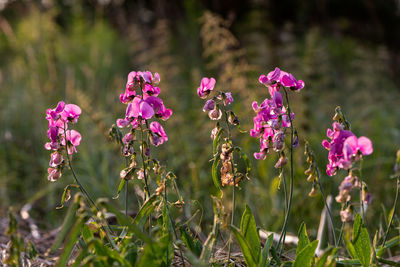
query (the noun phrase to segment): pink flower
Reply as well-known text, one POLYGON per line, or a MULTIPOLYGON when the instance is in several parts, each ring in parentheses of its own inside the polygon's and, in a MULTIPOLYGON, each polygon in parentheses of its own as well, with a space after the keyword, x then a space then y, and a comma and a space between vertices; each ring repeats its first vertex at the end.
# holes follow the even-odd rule
POLYGON ((201 81, 200 87, 198 87, 197 94, 198 92, 198 96, 204 99, 214 88, 216 81, 214 78, 209 78, 203 77, 201 81))
POLYGON ((69 122, 76 123, 78 119, 81 114, 81 108, 78 106, 74 104, 67 104, 64 109, 62 113, 61 112, 61 117, 64 122, 69 122))
POLYGON ((55 152, 51 154, 49 165, 51 167, 56 167, 60 165, 63 161, 63 156, 59 153, 57 152, 55 152))
POLYGON ((62 175, 61 171, 56 168, 48 168, 48 180, 52 182, 54 182, 59 179, 62 175))
MULTIPOLYGON (((76 147, 80 145, 81 139, 81 134, 75 130, 67 130, 66 132, 67 142, 67 146, 68 154, 78 153, 76 147)), ((61 143, 64 147, 66 145, 64 136, 62 136, 61 143)))
POLYGON ((359 160, 360 156, 365 155, 370 155, 373 151, 372 143, 369 138, 363 137, 357 138, 351 131, 345 130, 341 124, 334 122, 332 126, 333 130, 329 129, 327 131, 327 137, 332 141, 324 140, 322 141, 322 145, 329 151, 328 158, 329 162, 327 166, 327 174, 331 176, 335 175, 338 169, 350 169, 354 162, 359 160))
POLYGON ((222 111, 218 108, 216 106, 216 108, 208 112, 208 115, 211 120, 217 120, 221 119, 222 115, 222 111))
POLYGON ((215 106, 215 101, 212 99, 208 100, 207 100, 203 108, 203 112, 208 112, 212 110, 214 110, 215 106))
POLYGON ((149 119, 153 117, 155 113, 153 108, 147 102, 142 100, 140 96, 136 96, 132 102, 128 104, 128 106, 126 110, 126 118, 132 119, 140 117, 145 120, 149 119))
POLYGON ((158 146, 162 144, 167 141, 168 141, 168 137, 164 129, 161 125, 161 124, 155 121, 154 121, 150 123, 150 127, 151 135, 150 139, 151 143, 155 146, 158 146))
POLYGON ((262 74, 259 78, 259 82, 263 84, 269 88, 269 91, 271 95, 272 96, 274 92, 279 91, 279 86, 281 85, 285 87, 289 87, 292 90, 296 91, 300 91, 305 85, 304 81, 300 80, 298 80, 290 73, 281 70, 277 67, 276 66, 275 70, 268 73, 267 76, 263 75, 262 74))

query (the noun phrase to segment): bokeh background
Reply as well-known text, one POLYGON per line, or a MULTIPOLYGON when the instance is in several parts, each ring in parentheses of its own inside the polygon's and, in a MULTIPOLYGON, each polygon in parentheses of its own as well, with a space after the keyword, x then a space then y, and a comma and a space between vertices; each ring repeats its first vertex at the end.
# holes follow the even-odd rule
MULTIPOLYGON (((194 220, 207 232, 212 219, 212 202, 209 194, 217 194, 212 181, 210 160, 212 152, 210 133, 213 125, 202 111, 203 100, 197 97, 196 90, 203 75, 217 78, 217 89, 232 91, 235 101, 233 107, 244 129, 250 129, 253 115, 251 104, 252 100, 262 101, 267 95, 267 89, 258 83, 258 76, 278 66, 305 81, 306 87, 298 94, 290 93, 292 108, 296 114, 295 124, 300 136, 300 146, 295 152, 296 162, 294 204, 289 231, 295 232, 302 220, 306 222, 311 235, 316 235, 323 203, 320 195, 314 198, 307 197, 311 187, 303 173, 307 166, 303 153, 305 138, 309 141, 318 158, 319 167, 324 175, 328 154, 320 144, 331 125, 335 107, 340 105, 352 124, 352 130, 358 135, 368 136, 374 143, 374 153, 364 160, 364 180, 369 184, 373 204, 368 208, 369 228, 374 229, 383 223, 394 197, 395 182, 389 179, 400 140, 400 0, 326 0, 294 1, 282 0, 222 1, 200 0, 170 1, 154 0, 144 1, 102 0, 76 1, 70 0, 16 1, 0 0, 0 216, 5 216, 8 206, 20 208, 27 203, 33 203, 31 215, 43 229, 52 229, 60 225, 65 210, 56 210, 64 187, 73 181, 68 171, 54 184, 46 179, 49 154, 42 145, 47 141, 45 111, 61 100, 80 105, 84 111, 76 127, 84 136, 74 163, 79 178, 96 197, 111 197, 115 195, 124 163, 117 145, 108 140, 108 130, 116 119, 123 116, 125 106, 119 102, 119 94, 124 90, 127 74, 132 70, 149 70, 161 74, 161 96, 174 113, 170 120, 164 124, 170 140, 153 152, 167 167, 175 172, 186 203, 181 216, 187 218, 200 213, 194 220)), ((241 213, 247 202, 255 213, 258 226, 278 232, 283 222, 283 194, 274 164, 278 158, 272 154, 264 161, 256 162, 251 155, 257 150, 258 142, 245 134, 236 134, 233 139, 252 157, 253 167, 249 181, 244 182, 238 194, 237 211, 241 213)), ((345 173, 341 172, 335 177, 322 176, 322 183, 327 193, 336 196, 337 188, 345 173)), ((333 202, 334 217, 338 224, 340 206, 333 202)), ((230 190, 226 190, 224 200, 229 208, 230 190)), ((132 195, 130 209, 136 209, 135 199, 132 195)), ((122 198, 114 202, 122 206, 122 198)))

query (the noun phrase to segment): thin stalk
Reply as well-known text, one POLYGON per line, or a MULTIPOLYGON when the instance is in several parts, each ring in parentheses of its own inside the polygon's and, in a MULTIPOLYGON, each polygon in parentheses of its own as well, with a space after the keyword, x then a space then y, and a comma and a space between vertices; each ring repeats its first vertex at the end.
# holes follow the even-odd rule
MULTIPOLYGON (((284 209, 286 215, 287 205, 288 207, 288 201, 287 188, 286 181, 283 169, 283 165, 281 168, 280 166, 280 177, 282 178, 284 193, 285 204, 284 209)), ((281 152, 279 152, 279 159, 281 156, 281 152)))
POLYGON ((383 243, 382 247, 385 246, 389 232, 393 219, 395 212, 397 204, 399 192, 400 186, 400 181, 398 176, 397 181, 396 193, 394 203, 393 205, 391 217, 385 234, 383 243))
POLYGON ((324 201, 325 207, 327 210, 329 216, 329 220, 332 231, 333 236, 334 240, 335 247, 337 247, 338 246, 336 236, 334 225, 332 217, 331 211, 327 203, 324 191, 320 181, 320 177, 319 170, 317 167, 318 183, 319 187, 321 191, 322 196, 324 201))
MULTIPOLYGON (((178 240, 178 236, 176 231, 174 221, 173 221, 169 211, 167 196, 167 181, 164 176, 164 182, 165 186, 164 191, 164 195, 165 203, 167 211, 167 215, 171 223, 173 229, 174 235, 176 240, 178 240)), ((182 250, 180 246, 178 246, 183 266, 185 267, 185 263, 183 254, 182 250)))
MULTIPOLYGON (((282 249, 283 247, 285 242, 286 232, 287 227, 291 208, 292 204, 293 192, 294 182, 294 178, 293 157, 293 135, 294 131, 293 128, 293 124, 291 116, 291 112, 289 100, 286 89, 283 87, 285 94, 286 101, 288 109, 288 115, 290 123, 291 132, 290 141, 290 188, 289 195, 288 206, 282 231, 277 247, 279 248, 282 240, 282 249)), ((281 254, 281 249, 280 252, 281 254)))
POLYGON ((147 199, 150 198, 150 192, 148 184, 147 171, 147 166, 146 162, 145 155, 144 137, 144 132, 143 127, 140 121, 141 137, 141 156, 142 162, 143 172, 145 183, 145 189, 147 197, 147 199))
MULTIPOLYGON (((68 153, 68 142, 66 132, 66 124, 64 121, 64 129, 65 147, 66 155, 69 167, 72 173, 73 177, 75 181, 78 185, 81 192, 85 195, 86 199, 88 202, 89 206, 91 206, 95 207, 98 212, 101 212, 87 191, 80 182, 77 177, 73 167, 72 168, 72 163, 68 153)), ((110 235, 113 232, 110 226, 107 221, 106 219, 105 222, 107 225, 108 229, 101 225, 102 229, 106 232, 106 235, 109 240, 109 241, 116 250, 119 251, 119 248, 118 248, 113 240, 110 235)))
POLYGON ((128 216, 128 186, 129 180, 126 180, 125 187, 125 215, 128 216))
POLYGON ((360 159, 359 175, 360 173, 359 178, 361 186, 360 191, 360 202, 361 216, 365 225, 366 225, 366 219, 364 209, 364 203, 362 197, 362 193, 364 185, 363 186, 362 173, 362 168, 363 158, 360 159))
MULTIPOLYGON (((233 181, 232 198, 232 206, 231 221, 231 225, 234 225, 235 212, 236 198, 236 191, 235 170, 233 156, 232 154, 231 164, 232 164, 233 181)), ((228 140, 231 141, 231 136, 230 127, 228 119, 228 113, 226 110, 226 108, 224 108, 225 118, 225 120, 227 127, 228 140)), ((230 229, 228 248, 228 264, 229 264, 231 253, 232 236, 232 232, 230 229)))
POLYGON ((341 245, 340 244, 342 237, 345 224, 345 222, 342 222, 341 230, 340 231, 338 240, 337 245, 341 245))

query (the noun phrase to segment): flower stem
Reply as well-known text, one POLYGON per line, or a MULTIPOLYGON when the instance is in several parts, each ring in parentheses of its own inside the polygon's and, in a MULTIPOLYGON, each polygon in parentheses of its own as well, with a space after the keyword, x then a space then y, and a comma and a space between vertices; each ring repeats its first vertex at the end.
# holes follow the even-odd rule
POLYGON ((318 184, 320 188, 322 196, 324 201, 325 207, 327 210, 329 216, 329 220, 331 227, 334 240, 335 247, 339 246, 338 245, 336 237, 334 225, 330 208, 329 208, 322 185, 320 181, 320 173, 318 167, 316 168, 317 172, 318 180, 318 184))
MULTIPOLYGON (((164 198, 167 211, 167 215, 171 223, 174 234, 176 240, 178 240, 178 236, 175 228, 175 224, 171 217, 168 205, 167 194, 167 181, 165 177, 164 178, 164 187, 165 185, 164 192, 164 198)), ((180 246, 178 246, 182 263, 183 266, 185 267, 185 262, 182 250, 180 246)))
POLYGON ((398 176, 397 181, 396 193, 395 198, 392 210, 392 213, 390 219, 385 235, 382 247, 385 246, 389 232, 393 219, 395 212, 397 204, 399 192, 400 186, 400 181, 398 176))
MULTIPOLYGON (((81 192, 84 194, 89 205, 95 207, 97 211, 101 213, 100 209, 97 206, 87 191, 83 186, 78 179, 74 170, 72 166, 72 163, 68 153, 68 143, 66 131, 66 124, 64 121, 64 129, 65 147, 66 155, 69 167, 72 173, 73 177, 75 181, 78 185, 81 192)), ((114 248, 118 251, 120 251, 119 250, 111 236, 112 230, 106 219, 104 220, 107 225, 108 229, 103 226, 101 226, 110 242, 114 248)))
POLYGON ((147 173, 147 166, 145 156, 145 148, 144 144, 145 140, 144 135, 144 131, 141 123, 140 121, 141 137, 141 156, 142 162, 143 172, 145 183, 145 189, 147 197, 147 199, 150 198, 150 192, 148 184, 147 173))
MULTIPOLYGON (((232 166, 233 182, 232 197, 232 202, 231 221, 231 225, 234 225, 235 212, 236 200, 236 196, 235 198, 236 193, 236 189, 235 172, 235 168, 234 164, 233 155, 232 156, 231 162, 232 166)), ((226 110, 226 108, 224 108, 225 118, 225 120, 227 127, 228 140, 231 141, 231 134, 229 122, 228 117, 228 113, 226 110)), ((232 235, 232 231, 230 230, 229 240, 228 247, 228 256, 227 261, 228 259, 228 266, 229 264, 231 253, 232 235)))
MULTIPOLYGON (((287 92, 285 88, 283 87, 285 94, 286 101, 288 109, 288 116, 290 123, 291 132, 290 145, 290 187, 288 205, 284 223, 280 238, 277 246, 279 249, 282 240, 282 247, 283 248, 285 241, 287 227, 291 208, 292 204, 293 192, 294 182, 294 178, 293 157, 293 135, 294 131, 293 128, 293 124, 291 116, 291 112, 289 100, 287 92)), ((282 250, 283 249, 280 249, 280 254, 282 250)))

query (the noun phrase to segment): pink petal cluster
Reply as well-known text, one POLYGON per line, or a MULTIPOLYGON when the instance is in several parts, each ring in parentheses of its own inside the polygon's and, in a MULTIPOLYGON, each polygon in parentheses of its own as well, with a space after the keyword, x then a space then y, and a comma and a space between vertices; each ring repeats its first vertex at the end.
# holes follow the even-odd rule
POLYGON ((327 173, 330 177, 336 174, 338 169, 350 169, 354 163, 360 159, 364 155, 370 155, 373 151, 372 141, 368 138, 363 136, 358 138, 349 130, 345 130, 343 126, 339 122, 334 122, 331 129, 328 128, 327 132, 327 136, 330 140, 323 140, 322 145, 329 151, 328 158, 329 162, 327 166, 327 173))
POLYGON ((51 154, 48 171, 48 180, 55 181, 61 177, 62 165, 64 160, 62 154, 66 146, 69 155, 77 152, 76 147, 80 145, 81 139, 81 134, 75 130, 68 130, 68 124, 71 123, 73 124, 77 122, 79 117, 81 114, 81 108, 74 104, 66 104, 61 100, 54 109, 47 109, 46 114, 46 118, 48 122, 48 127, 47 136, 50 141, 45 144, 45 149, 55 151, 51 154))
POLYGON ((210 78, 204 77, 203 79, 202 77, 201 83, 197 90, 198 96, 203 99, 205 98, 213 91, 216 81, 214 78, 210 78))
MULTIPOLYGON (((129 73, 124 94, 119 95, 121 103, 127 104, 127 106, 124 118, 117 119, 116 123, 118 127, 122 128, 130 126, 134 129, 140 128, 140 124, 145 125, 146 121, 155 118, 159 118, 165 121, 169 119, 172 114, 172 110, 166 108, 161 98, 157 97, 160 93, 160 88, 156 86, 160 83, 160 76, 157 72, 153 74, 149 71, 139 71, 137 72, 133 71, 129 73)), ((155 141, 157 143, 152 142, 153 145, 157 146, 168 140, 164 130, 159 122, 157 127, 164 135, 162 141, 155 137, 150 139, 155 141)), ((122 141, 129 143, 130 139, 126 135, 122 141)))
POLYGON ((299 91, 304 88, 305 84, 303 80, 298 80, 290 73, 281 70, 277 67, 276 66, 275 70, 270 72, 266 75, 261 75, 259 78, 259 82, 267 86, 269 89, 271 96, 274 91, 279 91, 279 86, 283 86, 289 88, 294 91, 299 91))
MULTIPOLYGON (((231 92, 221 92, 216 96, 207 100, 203 108, 203 112, 208 112, 208 115, 211 120, 220 120, 222 116, 222 112, 217 103, 220 102, 225 106, 232 104, 234 100, 231 92)), ((197 90, 198 96, 203 99, 206 99, 209 94, 213 91, 216 83, 216 79, 212 78, 203 77, 201 81, 200 85, 197 90)))
MULTIPOLYGON (((271 147, 271 142, 274 151, 283 151, 285 144, 285 129, 290 127, 290 120, 287 114, 286 108, 284 107, 281 93, 277 89, 271 93, 271 99, 266 98, 259 106, 255 100, 252 105, 253 109, 256 113, 256 115, 253 120, 255 126, 250 131, 250 135, 255 138, 260 138, 260 151, 255 153, 254 156, 257 160, 265 159, 271 147)), ((294 113, 291 113, 291 119, 294 120, 294 113)))

